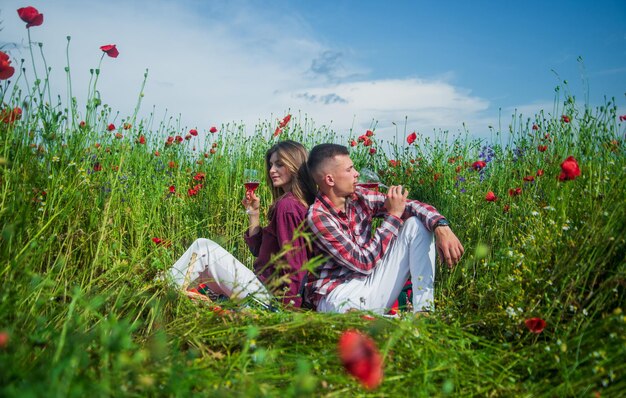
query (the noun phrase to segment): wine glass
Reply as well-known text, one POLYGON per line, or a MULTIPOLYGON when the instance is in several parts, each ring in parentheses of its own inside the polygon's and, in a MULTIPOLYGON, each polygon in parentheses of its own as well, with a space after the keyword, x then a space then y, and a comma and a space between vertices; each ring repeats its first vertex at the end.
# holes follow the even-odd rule
POLYGON ((385 188, 386 190, 387 186, 381 183, 380 178, 377 173, 372 170, 368 168, 363 168, 359 170, 359 175, 357 185, 363 188, 376 190, 377 192, 379 189, 379 187, 385 188))
MULTIPOLYGON (((245 169, 243 173, 244 184, 246 191, 246 195, 249 193, 254 193, 258 187, 260 182, 258 175, 258 171, 255 169, 245 169)), ((250 214, 251 209, 246 207, 246 213, 250 214)))

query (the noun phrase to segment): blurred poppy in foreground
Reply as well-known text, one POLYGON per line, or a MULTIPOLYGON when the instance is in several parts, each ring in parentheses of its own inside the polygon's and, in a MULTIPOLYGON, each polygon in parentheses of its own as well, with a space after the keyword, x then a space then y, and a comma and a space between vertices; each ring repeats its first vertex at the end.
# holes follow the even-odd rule
POLYGON ((525 324, 528 329, 533 333, 539 334, 543 331, 546 325, 546 323, 543 319, 535 317, 536 318, 532 318, 525 320, 525 324))
POLYGON ((368 389, 373 389, 379 386, 383 378, 383 361, 374 341, 371 338, 356 330, 348 330, 343 332, 338 343, 338 350, 340 358, 346 370, 355 377, 368 389))
POLYGON ((16 107, 11 110, 11 109, 7 108, 1 111, 0 112, 0 119, 3 123, 10 124, 20 119, 22 115, 22 111, 20 107, 16 107))
POLYGON ((2 51, 0 51, 0 80, 4 80, 8 79, 13 75, 15 71, 14 67, 11 66, 11 62, 9 56, 5 53, 2 51))
POLYGON ((576 160, 573 156, 570 156, 564 160, 561 164, 561 172, 559 176, 559 180, 562 181, 569 180, 573 180, 581 174, 579 166, 576 160))

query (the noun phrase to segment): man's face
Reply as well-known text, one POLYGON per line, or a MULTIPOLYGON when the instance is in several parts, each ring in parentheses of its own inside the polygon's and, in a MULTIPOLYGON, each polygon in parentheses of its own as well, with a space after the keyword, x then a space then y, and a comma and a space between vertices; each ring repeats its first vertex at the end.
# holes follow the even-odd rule
POLYGON ((332 160, 331 167, 328 174, 331 177, 334 184, 334 191, 339 196, 347 196, 354 193, 359 174, 355 168, 352 161, 348 155, 337 155, 332 160))

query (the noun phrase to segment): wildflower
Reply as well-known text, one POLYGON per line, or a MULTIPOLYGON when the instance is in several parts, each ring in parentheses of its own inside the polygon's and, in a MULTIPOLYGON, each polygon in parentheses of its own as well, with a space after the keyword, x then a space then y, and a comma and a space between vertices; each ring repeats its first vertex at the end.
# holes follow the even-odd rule
POLYGON ((277 127, 274 132, 273 135, 275 137, 281 134, 282 130, 280 127, 277 127))
POLYGON ((477 161, 472 164, 472 168, 477 171, 479 171, 486 167, 486 162, 485 162, 481 160, 477 161))
POLYGON ((160 152, 157 150, 155 150, 154 155, 155 156, 157 157, 160 156, 160 152))
POLYGON ((527 182, 533 182, 534 180, 534 176, 532 175, 527 176, 523 177, 523 180, 527 182))
POLYGON ((191 188, 189 189, 188 190, 188 196, 192 197, 193 196, 197 195, 198 191, 198 190, 191 188))
POLYGON ((350 146, 353 147, 354 147, 358 144, 357 143, 355 140, 351 140, 350 142, 350 146))
POLYGON ((484 146, 478 156, 480 158, 484 159, 485 162, 488 163, 492 160, 495 155, 495 151, 489 146, 484 146))
POLYGON ((546 323, 543 319, 535 317, 536 318, 530 318, 526 320, 525 319, 525 324, 528 329, 533 333, 539 334, 543 331, 546 325, 546 323))
POLYGON ((216 153, 216 149, 215 148, 211 148, 209 152, 211 153, 209 154, 214 154, 216 153))
POLYGON ((508 194, 512 197, 516 196, 521 195, 522 191, 522 188, 518 187, 514 189, 513 188, 509 189, 508 194))
POLYGON ((183 140, 183 138, 179 135, 178 134, 175 138, 175 140, 177 143, 181 143, 183 140))
POLYGON ((440 173, 436 173, 433 175, 433 179, 436 183, 437 180, 441 178, 442 174, 440 173))
POLYGON ((537 124, 533 124, 532 129, 532 130, 536 130, 535 131, 539 129, 538 125, 537 124))
POLYGON ((291 118, 291 115, 289 114, 285 116, 279 124, 279 126, 281 129, 285 127, 289 122, 291 118))
POLYGON ((193 136, 197 136, 198 134, 197 130, 195 129, 191 129, 189 132, 190 135, 193 136))
POLYGON ((562 115, 561 120, 564 123, 570 123, 570 117, 566 115, 562 115))
POLYGON ((172 145, 174 141, 174 137, 172 136, 168 136, 168 137, 166 141, 165 145, 168 146, 172 145))
POLYGON ((10 78, 14 74, 15 70, 11 65, 11 63, 10 59, 8 55, 2 51, 0 51, 0 80, 5 80, 10 78))
POLYGON ((390 161, 389 159, 389 166, 392 167, 396 167, 400 165, 400 161, 395 160, 391 159, 390 161))
POLYGON ((455 168, 455 172, 458 173, 462 170, 462 166, 458 165, 460 166, 458 166, 455 168))
POLYGON ((212 144, 212 148, 215 148, 219 145, 215 142, 213 143, 212 144))
POLYGON ((620 122, 625 121, 626 121, 626 115, 620 115, 619 118, 620 122))
POLYGON ((538 145, 538 147, 537 148, 539 152, 545 152, 548 148, 548 146, 546 145, 538 145))
POLYGON ((374 389, 382 382, 383 376, 383 361, 374 341, 371 338, 356 330, 347 330, 342 333, 338 343, 338 350, 340 358, 346 370, 355 377, 368 389, 374 389))
POLYGON ((190 134, 186 134, 185 136, 185 140, 190 140, 192 137, 192 135, 190 134))
POLYGON ((201 180, 205 179, 206 174, 201 172, 197 172, 193 179, 197 181, 203 181, 201 180))
POLYGON ((208 130, 212 133, 216 133, 218 131, 216 127, 214 126, 213 126, 208 130))
POLYGON ((120 133, 116 133, 115 136, 116 139, 122 139, 123 137, 124 136, 120 133))
POLYGON ((171 246, 171 241, 162 239, 157 237, 154 237, 150 239, 158 246, 162 246, 166 247, 166 248, 171 246))
POLYGON ((110 123, 107 128, 108 131, 112 131, 115 130, 116 127, 115 126, 113 123, 110 123))
POLYGON ((498 199, 496 195, 491 191, 490 191, 486 194, 485 199, 485 200, 490 202, 494 202, 498 199))
POLYGON ((409 135, 408 135, 406 139, 408 144, 410 145, 414 143, 417 137, 417 136, 416 132, 414 132, 409 135))
POLYGON ((102 167, 100 163, 99 162, 95 162, 93 166, 93 170, 96 172, 98 172, 102 170, 102 167))
POLYGON ((579 166, 576 160, 572 155, 567 158, 561 164, 561 172, 559 176, 559 180, 562 181, 569 180, 573 180, 581 174, 579 166))
POLYGON ((176 168, 176 163, 173 161, 169 161, 168 163, 168 167, 171 168, 176 168))
POLYGON ((79 122, 79 128, 83 129, 84 128, 86 127, 86 123, 83 119, 83 121, 79 122))
POLYGON ((146 140, 144 135, 140 135, 139 140, 138 138, 137 143, 141 144, 145 144, 146 142, 146 140))
POLYGON ((538 175, 539 177, 544 175, 544 170, 542 169, 538 169, 536 173, 537 177, 538 175))
POLYGON ((374 135, 373 131, 369 130, 367 130, 365 134, 367 138, 368 137, 372 137, 374 135))
POLYGON ((118 58, 119 52, 117 49, 115 44, 111 44, 107 45, 104 45, 99 48, 110 57, 114 58, 118 58))
POLYGON ((1 331, 0 334, 0 349, 4 349, 8 344, 10 339, 9 336, 8 332, 4 331, 1 331))
POLYGON ((17 10, 18 15, 23 21, 27 23, 26 28, 29 28, 34 26, 38 26, 42 25, 44 18, 43 14, 39 13, 37 9, 31 6, 26 7, 22 7, 17 10))
POLYGON ((133 126, 129 123, 125 123, 123 124, 123 128, 124 130, 128 130, 133 126))
POLYGON ((0 119, 3 123, 7 124, 11 124, 16 121, 21 119, 22 113, 22 112, 21 108, 17 107, 16 107, 12 109, 13 110, 7 108, 1 111, 0 114, 0 119))
POLYGON ((369 153, 372 155, 376 153, 377 152, 376 148, 370 148, 369 153))
POLYGON ((363 142, 363 145, 366 146, 371 146, 372 144, 372 140, 370 138, 366 137, 363 142))
POLYGON ((509 206, 508 204, 504 206, 503 209, 503 213, 508 213, 510 210, 510 204, 509 206))
POLYGON ((175 193, 176 191, 174 184, 173 186, 172 184, 169 188, 169 192, 171 193, 175 193))

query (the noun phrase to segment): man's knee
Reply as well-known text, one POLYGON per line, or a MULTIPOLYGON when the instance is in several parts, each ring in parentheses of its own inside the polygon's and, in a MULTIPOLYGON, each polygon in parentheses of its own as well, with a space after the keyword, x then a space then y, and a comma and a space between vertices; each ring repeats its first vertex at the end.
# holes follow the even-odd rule
POLYGON ((402 228, 401 235, 409 242, 419 238, 423 238, 425 239, 432 240, 433 236, 432 232, 428 231, 421 221, 417 217, 413 216, 405 220, 402 228))

